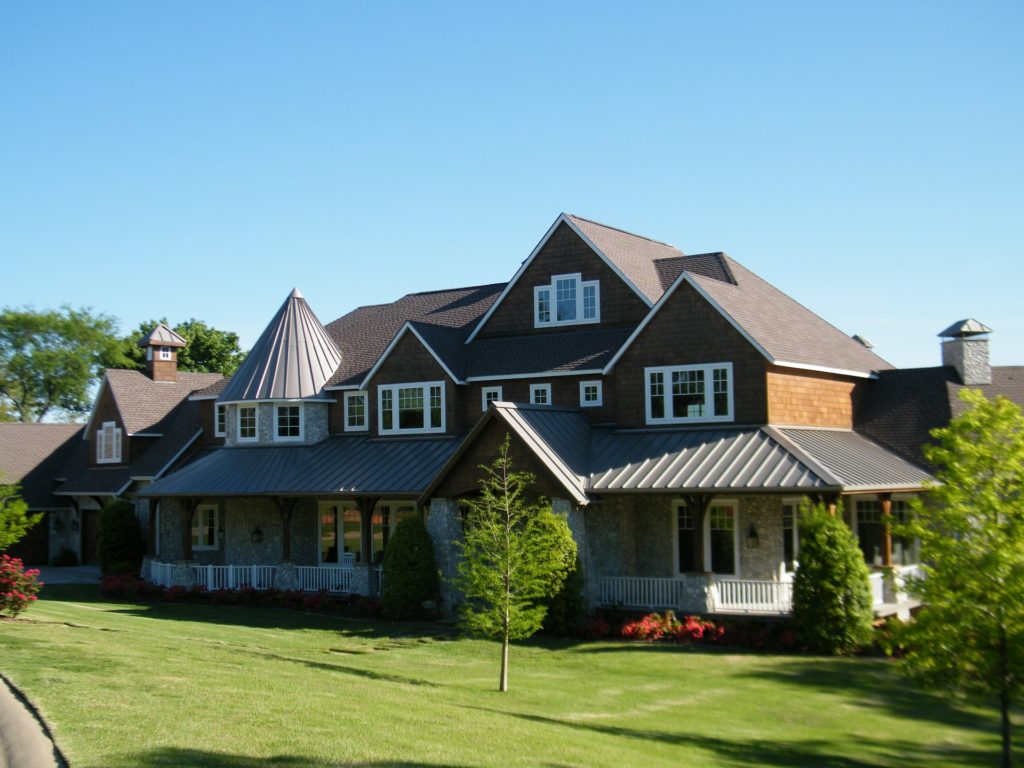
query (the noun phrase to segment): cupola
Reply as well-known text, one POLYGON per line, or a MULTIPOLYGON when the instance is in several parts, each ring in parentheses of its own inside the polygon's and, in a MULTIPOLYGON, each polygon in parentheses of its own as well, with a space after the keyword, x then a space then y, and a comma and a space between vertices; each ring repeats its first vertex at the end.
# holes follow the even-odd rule
POLYGON ((165 325, 160 323, 150 332, 137 341, 137 345, 146 350, 146 367, 147 373, 153 381, 166 382, 175 382, 176 378, 178 350, 187 346, 186 340, 165 325))

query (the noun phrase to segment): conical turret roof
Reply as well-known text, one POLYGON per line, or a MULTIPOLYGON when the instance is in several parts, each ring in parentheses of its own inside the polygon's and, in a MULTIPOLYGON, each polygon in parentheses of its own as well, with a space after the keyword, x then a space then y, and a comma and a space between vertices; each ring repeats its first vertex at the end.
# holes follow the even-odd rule
POLYGON ((241 366, 217 400, 223 402, 309 398, 316 396, 341 363, 341 356, 330 337, 296 287, 291 293, 259 338, 241 366))

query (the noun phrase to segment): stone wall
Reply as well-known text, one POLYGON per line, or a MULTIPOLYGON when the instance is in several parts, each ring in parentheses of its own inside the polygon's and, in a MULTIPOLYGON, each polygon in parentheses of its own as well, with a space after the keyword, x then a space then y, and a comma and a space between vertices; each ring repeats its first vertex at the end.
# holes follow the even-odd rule
POLYGON ((326 438, 329 434, 328 419, 328 403, 308 402, 303 403, 303 440, 275 440, 275 408, 278 403, 268 402, 255 403, 257 410, 257 440, 238 442, 237 436, 238 404, 227 404, 225 418, 225 445, 232 446, 272 445, 281 446, 316 443, 326 438))
POLYGON ((441 578, 441 590, 443 609, 446 615, 451 615, 455 605, 460 601, 460 596, 454 589, 452 582, 456 575, 456 568, 461 552, 455 543, 462 540, 463 530, 456 499, 436 498, 430 501, 427 515, 426 526, 433 542, 436 562, 441 578))
POLYGON ((740 577, 744 579, 771 580, 778 579, 784 556, 782 518, 782 498, 777 496, 745 496, 738 499, 739 529, 740 577), (748 536, 752 523, 758 534, 756 548, 749 545, 748 536))

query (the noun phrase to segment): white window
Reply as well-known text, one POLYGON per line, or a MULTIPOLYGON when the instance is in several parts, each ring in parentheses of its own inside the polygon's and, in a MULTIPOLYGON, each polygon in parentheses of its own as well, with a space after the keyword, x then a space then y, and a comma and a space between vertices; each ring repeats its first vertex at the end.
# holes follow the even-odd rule
POLYGON ((581 273, 553 276, 552 282, 548 285, 534 287, 535 308, 534 326, 539 327, 592 323, 600 322, 600 294, 598 281, 583 281, 581 273))
POLYGON ((683 574, 703 571, 703 565, 698 563, 698 537, 699 533, 696 521, 697 513, 681 501, 675 504, 676 512, 675 550, 677 573, 683 574))
POLYGON ((800 502, 796 500, 785 500, 782 507, 783 549, 783 572, 788 573, 794 573, 798 564, 799 550, 799 510, 800 502))
POLYGON ((378 431, 382 434, 443 432, 445 428, 445 399, 443 382, 426 382, 412 384, 382 385, 378 387, 378 431))
POLYGON ((257 410, 256 406, 239 406, 237 411, 238 421, 238 441, 256 441, 258 438, 258 429, 257 410))
POLYGON ((531 384, 529 389, 530 395, 530 403, 536 405, 552 405, 551 384, 547 383, 545 384, 531 384))
POLYGON ((733 421, 732 363, 716 363, 716 364, 645 368, 645 383, 646 419, 649 424, 733 421))
POLYGON ((320 502, 318 511, 319 537, 320 542, 319 559, 320 564, 337 566, 346 562, 346 552, 352 561, 359 562, 361 558, 362 538, 362 520, 360 510, 353 503, 320 502))
POLYGON ((164 346, 159 347, 159 359, 163 361, 167 361, 172 360, 172 352, 170 347, 164 346))
POLYGON ((214 550, 218 548, 218 535, 219 509, 217 505, 205 504, 198 506, 194 511, 191 522, 191 546, 193 550, 214 550))
POLYGON ((503 390, 501 386, 493 386, 491 387, 483 387, 481 391, 481 399, 482 411, 485 412, 489 409, 490 403, 494 401, 501 401, 503 394, 503 390))
POLYGON ((356 432, 368 430, 367 399, 367 392, 363 391, 345 393, 344 400, 344 430, 356 432))
POLYGON ((275 440, 281 441, 296 440, 301 440, 303 435, 303 409, 301 404, 289 403, 291 404, 280 404, 275 407, 275 440))
POLYGON ((122 454, 122 431, 115 421, 104 422, 100 430, 96 434, 96 463, 120 463, 122 454))
POLYGON ((222 437, 226 435, 226 406, 221 404, 215 404, 215 436, 222 437))
POLYGON ((603 405, 603 389, 601 381, 581 381, 579 385, 580 393, 580 407, 595 407, 603 405))
POLYGON ((739 525, 737 504, 733 501, 716 501, 711 504, 705 517, 704 534, 704 570, 719 575, 739 576, 739 525))

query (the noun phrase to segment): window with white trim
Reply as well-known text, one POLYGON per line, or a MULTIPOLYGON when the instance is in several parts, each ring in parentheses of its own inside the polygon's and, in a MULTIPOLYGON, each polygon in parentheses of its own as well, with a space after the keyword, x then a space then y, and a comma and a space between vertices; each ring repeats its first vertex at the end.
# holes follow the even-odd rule
POLYGON ((489 409, 490 403, 494 401, 501 401, 503 394, 503 390, 502 386, 489 386, 481 388, 481 399, 482 411, 485 412, 489 409))
POLYGON ((239 405, 237 410, 238 426, 238 441, 256 441, 258 438, 258 427, 257 410, 256 406, 243 406, 239 405))
POLYGON ((711 504, 705 517, 704 535, 705 549, 705 571, 721 575, 739 576, 739 548, 738 544, 739 526, 737 506, 735 502, 716 501, 711 504))
POLYGON ((218 546, 218 540, 219 506, 212 504, 201 504, 194 510, 191 521, 191 549, 196 550, 216 550, 218 546))
POLYGON ((595 407, 603 405, 603 389, 601 381, 581 381, 579 385, 580 399, 580 407, 595 407))
POLYGON ((799 548, 799 501, 784 501, 782 508, 783 550, 783 568, 786 573, 794 573, 798 564, 799 548))
POLYGON ((698 538, 700 534, 696 523, 696 513, 683 502, 677 502, 676 507, 676 539, 677 573, 682 574, 703 571, 703 566, 698 563, 698 538))
POLYGON ((303 409, 301 404, 290 403, 275 405, 275 440, 281 441, 296 440, 301 440, 303 435, 303 409))
POLYGON ((226 414, 227 406, 222 404, 215 404, 215 436, 222 437, 226 435, 226 414))
POLYGON ((346 392, 344 398, 344 431, 368 431, 367 392, 363 391, 346 392))
POLYGON ((345 553, 351 553, 354 562, 361 561, 362 535, 362 518, 359 510, 353 503, 319 502, 318 522, 320 546, 319 553, 319 564, 336 566, 345 562, 345 553))
POLYGON ((443 432, 445 428, 445 395, 443 382, 426 382, 412 384, 382 385, 378 386, 378 431, 382 434, 443 432))
POLYGON ((168 361, 172 360, 172 352, 170 347, 166 346, 161 346, 159 349, 159 359, 163 361, 168 361))
POLYGON ((115 421, 103 422, 102 428, 96 431, 96 463, 120 463, 122 454, 122 431, 115 421))
POLYGON ((536 405, 552 405, 552 392, 550 382, 543 384, 531 384, 529 389, 530 395, 530 403, 536 405))
POLYGON ((534 327, 540 327, 593 323, 600 322, 600 299, 599 280, 583 281, 581 273, 552 276, 551 284, 534 287, 534 327))
POLYGON ((703 365, 671 366, 645 368, 645 392, 646 420, 648 424, 689 423, 733 420, 732 363, 716 363, 703 365))

